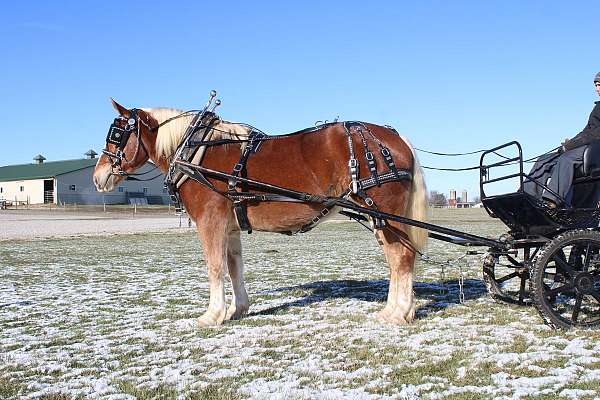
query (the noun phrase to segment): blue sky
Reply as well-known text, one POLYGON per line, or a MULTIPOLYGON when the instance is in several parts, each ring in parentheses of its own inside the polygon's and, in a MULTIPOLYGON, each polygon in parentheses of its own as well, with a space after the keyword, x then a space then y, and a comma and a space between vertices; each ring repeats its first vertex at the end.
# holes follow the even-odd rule
MULTIPOLYGON (((225 119, 247 122, 269 133, 282 133, 310 126, 316 121, 336 118, 390 124, 410 138, 416 147, 442 152, 459 152, 491 147, 516 138, 523 144, 525 155, 536 155, 559 144, 563 138, 574 136, 584 127, 596 97, 592 84, 594 74, 600 70, 596 2, 527 1, 317 2, 184 2, 174 5, 151 1, 53 2, 7 2, 0 17, 0 75, 2 80, 0 165, 27 163, 40 152, 49 160, 80 158, 89 148, 100 150, 114 113, 108 99, 112 96, 126 106, 167 106, 185 109, 200 107, 210 89, 217 89, 223 102, 219 112, 225 119)), ((476 194, 478 183, 477 173, 446 173, 426 171, 427 187, 447 192, 451 188, 476 194)), ((442 158, 420 154, 422 165, 456 167, 476 165, 478 157, 442 158)))

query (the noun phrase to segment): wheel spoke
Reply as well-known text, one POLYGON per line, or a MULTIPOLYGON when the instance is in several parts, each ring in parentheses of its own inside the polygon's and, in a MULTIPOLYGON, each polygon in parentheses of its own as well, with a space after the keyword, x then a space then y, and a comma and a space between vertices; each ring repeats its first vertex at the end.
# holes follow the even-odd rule
POLYGON ((588 271, 590 260, 591 259, 590 254, 591 243, 588 243, 585 254, 585 261, 583 267, 583 271, 586 272, 588 271))
POLYGON ((599 304, 600 302, 600 293, 597 292, 599 291, 591 291, 593 292, 589 293, 599 304))
POLYGON ((546 279, 553 281, 555 280, 556 274, 554 273, 544 272, 543 277, 546 281, 546 279))
POLYGON ((497 280, 498 283, 502 283, 517 276, 518 276, 518 272, 513 272, 497 280))
POLYGON ((573 322, 577 322, 578 317, 581 306, 583 295, 582 294, 578 294, 576 299, 575 304, 573 309, 572 318, 571 318, 573 322))
POLYGON ((554 296, 560 293, 571 290, 575 287, 570 283, 569 283, 560 287, 548 290, 546 293, 547 296, 554 296))
POLYGON ((571 277, 574 276, 575 272, 568 263, 561 258, 554 254, 553 258, 559 268, 565 272, 571 277))
POLYGON ((519 302, 522 303, 524 299, 525 293, 525 286, 527 279, 524 275, 522 277, 521 275, 521 280, 519 294, 519 302))

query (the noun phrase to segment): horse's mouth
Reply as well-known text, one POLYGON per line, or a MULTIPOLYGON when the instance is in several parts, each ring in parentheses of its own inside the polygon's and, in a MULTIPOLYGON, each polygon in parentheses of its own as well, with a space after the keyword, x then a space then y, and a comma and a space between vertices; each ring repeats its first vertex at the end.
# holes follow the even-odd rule
POLYGON ((97 191, 100 192, 109 192, 113 190, 115 185, 114 176, 111 172, 110 168, 105 168, 95 172, 93 176, 93 181, 97 191))

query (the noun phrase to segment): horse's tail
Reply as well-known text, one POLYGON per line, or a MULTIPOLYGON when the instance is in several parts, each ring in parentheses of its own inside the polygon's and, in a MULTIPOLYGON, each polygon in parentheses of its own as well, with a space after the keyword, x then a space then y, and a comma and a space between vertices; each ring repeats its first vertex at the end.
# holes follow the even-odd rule
MULTIPOLYGON (((424 180, 423 173, 414 148, 406 138, 402 137, 405 142, 411 149, 413 156, 413 178, 411 190, 409 196, 406 212, 406 217, 415 220, 426 222, 428 218, 428 205, 427 192, 424 180)), ((417 251, 423 251, 427 243, 428 237, 428 231, 424 229, 413 226, 407 226, 407 233, 410 241, 417 251)))

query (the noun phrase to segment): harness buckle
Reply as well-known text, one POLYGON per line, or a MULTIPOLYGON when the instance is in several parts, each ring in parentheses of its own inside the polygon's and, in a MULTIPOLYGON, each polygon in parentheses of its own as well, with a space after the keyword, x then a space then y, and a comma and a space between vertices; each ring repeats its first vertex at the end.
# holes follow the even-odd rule
POLYGON ((366 197, 364 200, 365 202, 369 207, 373 206, 374 202, 370 197, 366 197))
POLYGON ((384 147, 385 148, 382 148, 381 152, 384 157, 386 157, 390 156, 390 153, 388 149, 384 147))
POLYGON ((244 165, 240 163, 238 163, 234 166, 233 171, 235 172, 239 172, 243 169, 244 165))
POLYGON ((370 152, 366 152, 365 156, 368 161, 372 161, 374 160, 374 156, 372 152, 368 151, 370 152))
POLYGON ((357 159, 353 158, 352 157, 349 161, 349 164, 348 164, 351 169, 356 169, 358 167, 358 163, 357 159))

